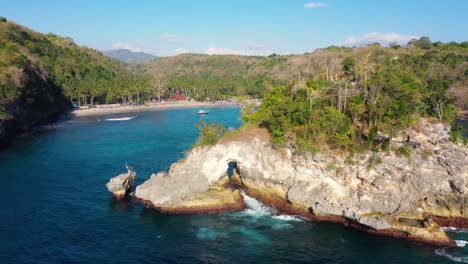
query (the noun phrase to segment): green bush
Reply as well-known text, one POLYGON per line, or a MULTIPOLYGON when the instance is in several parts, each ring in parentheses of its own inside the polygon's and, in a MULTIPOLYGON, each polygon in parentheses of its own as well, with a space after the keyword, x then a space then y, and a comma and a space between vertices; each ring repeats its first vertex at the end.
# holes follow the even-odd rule
POLYGON ((207 124, 205 120, 203 119, 198 123, 194 125, 200 130, 200 134, 197 143, 198 146, 206 146, 215 145, 219 140, 226 132, 227 131, 225 127, 221 124, 220 124, 213 122, 207 124))
POLYGON ((317 154, 319 151, 317 147, 309 140, 305 139, 301 137, 298 137, 296 140, 295 144, 296 148, 296 153, 300 154, 307 153, 317 154))
POLYGON ((459 124, 453 124, 450 131, 450 140, 455 143, 459 143, 466 144, 467 139, 466 138, 465 139, 463 135, 464 127, 459 124))
POLYGON ((313 126, 318 127, 320 131, 324 133, 328 136, 346 136, 350 134, 351 130, 349 118, 348 118, 342 113, 338 111, 333 107, 328 106, 323 109, 318 109, 314 114, 313 126))
POLYGON ((7 19, 4 17, 0 17, 0 22, 7 22, 7 19))
POLYGON ((381 150, 384 151, 388 151, 390 147, 390 140, 389 138, 385 138, 382 143, 381 146, 381 150))
POLYGON ((408 158, 410 158, 413 152, 413 149, 410 147, 406 145, 401 147, 396 150, 396 154, 399 156, 404 156, 408 158))
POLYGON ((376 126, 372 126, 369 131, 367 141, 370 143, 368 144, 373 144, 373 142, 374 142, 378 135, 378 130, 376 126))
POLYGON ((354 161, 351 157, 347 157, 345 160, 345 162, 346 164, 351 166, 356 165, 356 161, 354 161))

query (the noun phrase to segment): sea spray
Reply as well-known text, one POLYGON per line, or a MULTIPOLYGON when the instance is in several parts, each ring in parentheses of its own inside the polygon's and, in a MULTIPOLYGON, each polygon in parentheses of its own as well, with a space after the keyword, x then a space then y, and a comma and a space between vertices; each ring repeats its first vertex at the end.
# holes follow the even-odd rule
POLYGON ((241 192, 242 195, 247 206, 247 209, 243 212, 251 215, 260 217, 261 216, 272 216, 277 214, 277 212, 274 208, 266 206, 257 200, 247 195, 243 192, 241 192))
POLYGON ((468 243, 468 241, 462 240, 455 240, 456 243, 458 247, 465 247, 468 243))
POLYGON ((242 212, 249 214, 250 214, 254 216, 269 216, 275 220, 282 221, 304 221, 303 217, 292 215, 286 215, 278 214, 277 210, 271 207, 267 206, 259 201, 249 196, 243 192, 241 192, 242 195, 247 205, 247 209, 242 212))

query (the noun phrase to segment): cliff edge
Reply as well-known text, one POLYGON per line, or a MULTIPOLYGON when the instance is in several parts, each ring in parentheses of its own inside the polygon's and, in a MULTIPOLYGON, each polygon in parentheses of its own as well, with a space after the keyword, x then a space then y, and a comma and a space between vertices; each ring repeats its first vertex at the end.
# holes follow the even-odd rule
POLYGON ((468 229, 468 149, 450 142, 449 127, 440 123, 434 124, 422 119, 418 130, 407 131, 392 139, 391 149, 395 150, 406 144, 405 139, 410 136, 414 149, 410 155, 398 155, 393 151, 378 154, 370 152, 351 158, 331 152, 295 155, 289 148, 275 149, 269 144, 267 131, 258 128, 243 131, 210 147, 197 147, 191 150, 184 159, 172 165, 168 174, 161 173, 152 177, 136 188, 135 195, 146 203, 166 212, 176 212, 180 205, 182 212, 197 212, 197 206, 208 212, 211 204, 217 210, 224 209, 241 209, 243 202, 237 190, 229 190, 227 182, 238 186, 257 199, 286 213, 301 215, 311 220, 340 222, 368 232, 404 238, 439 245, 456 245, 443 231, 442 226, 451 226, 468 229), (219 199, 209 205, 197 203, 196 196, 206 196, 221 188, 224 192, 219 199), (227 172, 229 162, 235 164, 235 175, 228 181, 227 172))

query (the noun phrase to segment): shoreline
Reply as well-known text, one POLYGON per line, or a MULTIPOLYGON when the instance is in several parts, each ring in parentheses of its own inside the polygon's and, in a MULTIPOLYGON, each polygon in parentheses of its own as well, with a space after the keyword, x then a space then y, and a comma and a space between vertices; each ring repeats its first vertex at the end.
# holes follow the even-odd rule
POLYGON ((124 113, 146 111, 169 109, 193 108, 202 107, 208 107, 231 106, 240 106, 241 104, 237 102, 189 102, 186 101, 182 102, 174 102, 154 103, 146 105, 132 106, 119 106, 115 107, 103 108, 98 107, 94 108, 77 110, 71 111, 66 115, 72 118, 88 116, 101 115, 119 113, 124 113))

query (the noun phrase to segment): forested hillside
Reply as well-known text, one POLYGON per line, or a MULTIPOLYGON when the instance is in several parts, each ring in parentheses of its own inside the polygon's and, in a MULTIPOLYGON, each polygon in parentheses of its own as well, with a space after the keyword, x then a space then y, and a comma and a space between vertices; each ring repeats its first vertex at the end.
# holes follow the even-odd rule
MULTIPOLYGON (((376 151, 388 150, 390 146, 389 138, 411 125, 416 125, 419 116, 453 124, 459 109, 454 105, 455 100, 448 91, 455 91, 464 96, 468 91, 466 84, 468 73, 468 42, 458 43, 431 43, 427 38, 411 41, 406 47, 383 48, 378 45, 354 49, 330 48, 310 56, 316 56, 314 62, 318 65, 310 73, 309 80, 302 86, 291 85, 278 87, 267 93, 259 110, 251 114, 247 111, 244 118, 248 122, 268 129, 272 137, 272 143, 278 145, 293 144, 297 151, 314 151, 324 148, 344 150, 354 153, 372 148, 376 151)), ((452 127, 452 141, 463 142, 461 127, 452 127)), ((409 155, 411 148, 407 147, 400 149, 401 155, 409 155)))
POLYGON ((260 98, 271 88, 282 84, 291 85, 297 88, 304 87, 309 80, 323 80, 335 84, 348 85, 357 81, 368 83, 370 76, 392 61, 406 66, 412 75, 426 82, 436 78, 444 80, 445 85, 456 87, 455 93, 466 93, 466 84, 468 47, 468 42, 458 43, 450 43, 432 42, 427 38, 413 41, 404 46, 393 45, 390 49, 376 44, 365 47, 356 48, 338 47, 334 46, 299 55, 271 55, 267 57, 253 56, 219 55, 185 54, 172 57, 159 58, 137 66, 139 70, 151 76, 156 80, 154 87, 168 93, 174 90, 181 90, 189 97, 201 98, 205 97, 216 98, 223 98, 233 96, 247 96, 260 98), (345 69, 342 62, 346 60, 353 65, 345 66, 353 69, 345 69))
POLYGON ((138 95, 139 90, 144 79, 132 74, 118 62, 103 56, 100 52, 89 48, 77 46, 72 39, 60 37, 52 34, 45 35, 28 29, 5 19, 1 17, 0 22, 0 142, 6 142, 10 136, 29 130, 32 126, 49 122, 61 114, 71 102, 84 103, 106 102, 138 95))

